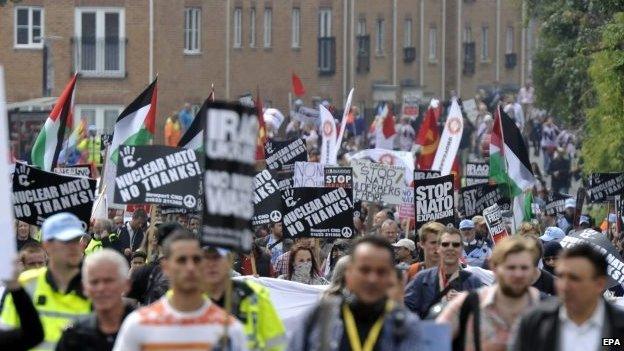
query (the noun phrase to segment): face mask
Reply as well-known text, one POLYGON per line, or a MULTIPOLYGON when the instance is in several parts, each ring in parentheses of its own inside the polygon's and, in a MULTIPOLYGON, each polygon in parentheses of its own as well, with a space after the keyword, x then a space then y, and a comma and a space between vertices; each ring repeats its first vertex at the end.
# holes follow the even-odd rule
POLYGON ((295 264, 292 279, 296 281, 302 279, 302 278, 306 278, 306 279, 310 277, 310 273, 312 266, 312 262, 302 262, 304 263, 299 263, 295 264))

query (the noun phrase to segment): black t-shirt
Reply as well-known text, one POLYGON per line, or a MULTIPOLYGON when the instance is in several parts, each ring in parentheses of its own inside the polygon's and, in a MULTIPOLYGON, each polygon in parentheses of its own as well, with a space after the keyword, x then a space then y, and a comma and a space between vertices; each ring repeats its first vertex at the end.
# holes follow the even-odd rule
POLYGON ((542 292, 546 293, 550 295, 556 295, 555 284, 555 277, 551 274, 543 269, 540 269, 541 273, 539 279, 532 286, 536 288, 542 292))

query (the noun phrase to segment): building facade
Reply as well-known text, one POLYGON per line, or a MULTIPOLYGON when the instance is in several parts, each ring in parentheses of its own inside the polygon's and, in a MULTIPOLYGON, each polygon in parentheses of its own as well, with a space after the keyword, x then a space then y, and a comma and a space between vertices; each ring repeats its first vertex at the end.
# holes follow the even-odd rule
POLYGON ((326 99, 340 108, 350 88, 355 87, 354 103, 364 108, 373 106, 380 100, 401 104, 404 94, 426 99, 432 97, 447 98, 453 93, 465 98, 473 96, 478 88, 495 84, 518 88, 529 76, 528 35, 523 25, 523 13, 518 1, 500 0, 164 0, 23 0, 0 7, 0 64, 5 66, 8 103, 58 95, 74 72, 80 73, 76 93, 76 118, 85 117, 101 131, 111 131, 118 112, 157 76, 159 81, 157 127, 161 131, 167 116, 179 110, 186 101, 197 106, 207 97, 213 84, 217 99, 235 99, 242 95, 259 92, 265 104, 287 112, 293 99, 291 92, 291 75, 295 72, 302 80, 307 93, 301 98, 307 106, 326 99))

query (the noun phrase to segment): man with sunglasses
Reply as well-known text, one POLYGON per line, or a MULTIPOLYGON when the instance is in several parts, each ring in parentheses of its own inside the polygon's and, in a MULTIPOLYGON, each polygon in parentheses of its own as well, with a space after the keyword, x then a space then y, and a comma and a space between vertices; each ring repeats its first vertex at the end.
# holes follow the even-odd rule
POLYGON ((419 315, 423 318, 427 316, 429 309, 434 305, 443 300, 450 300, 461 291, 466 291, 475 289, 483 285, 479 278, 467 271, 461 269, 460 260, 463 253, 463 242, 461 233, 457 229, 451 228, 447 228, 438 235, 438 247, 439 263, 437 267, 426 269, 418 273, 414 279, 406 286, 405 293, 405 305, 411 310, 419 315))
MULTIPOLYGON (((80 269, 83 255, 79 240, 85 233, 86 225, 71 213, 58 213, 47 218, 42 225, 43 246, 50 257, 48 267, 28 270, 20 275, 19 281, 31 298, 40 317, 44 330, 44 341, 32 350, 54 350, 57 343, 65 327, 77 318, 88 315, 91 310, 91 304, 83 294, 81 283, 80 269)), ((4 324, 16 327, 20 324, 11 296, 7 296, 3 308, 1 317, 4 324)))

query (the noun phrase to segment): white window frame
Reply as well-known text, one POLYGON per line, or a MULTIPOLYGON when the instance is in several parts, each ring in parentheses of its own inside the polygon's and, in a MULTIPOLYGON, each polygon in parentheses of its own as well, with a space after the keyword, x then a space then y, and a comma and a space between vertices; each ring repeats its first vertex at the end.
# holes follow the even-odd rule
POLYGON ((366 29, 366 19, 364 18, 360 18, 358 19, 357 30, 357 36, 365 36, 367 32, 366 29))
POLYGON ((184 54, 191 55, 201 54, 202 11, 201 7, 184 7, 184 25, 183 29, 184 45, 184 54), (193 42, 197 42, 195 48, 193 42))
POLYGON ((437 28, 435 27, 430 27, 429 30, 429 62, 433 62, 431 63, 437 62, 437 32, 437 28))
POLYGON ((472 29, 470 25, 466 25, 464 28, 463 37, 463 42, 465 43, 469 43, 473 42, 473 40, 472 29))
POLYGON ((233 34, 233 47, 236 48, 241 48, 242 46, 242 8, 238 7, 234 9, 233 23, 234 27, 233 34))
POLYGON ((412 32, 413 26, 413 22, 411 18, 406 18, 404 21, 404 47, 413 47, 412 32))
MULTIPOLYGON (((104 60, 97 56, 98 51, 96 47, 96 70, 82 70, 80 66, 76 64, 75 71, 80 73, 86 77, 92 77, 121 78, 125 77, 125 43, 122 42, 126 39, 125 30, 125 8, 121 7, 76 7, 74 12, 75 18, 75 35, 78 39, 82 37, 82 13, 95 13, 96 38, 96 46, 98 40, 104 40, 105 36, 105 13, 117 13, 119 24, 120 55, 119 70, 116 71, 104 69, 104 60)), ((103 52, 101 56, 106 55, 103 52)))
POLYGON ((254 46, 255 48, 256 40, 256 9, 257 8, 253 7, 250 10, 250 29, 249 46, 253 48, 254 46))
POLYGON ((319 9, 319 38, 328 38, 332 37, 332 9, 328 7, 324 7, 319 9))
POLYGON ((384 53, 384 49, 385 27, 385 20, 382 18, 377 18, 375 28, 376 32, 376 36, 375 40, 376 46, 375 50, 377 55, 383 55, 384 53))
POLYGON ((45 30, 45 25, 44 8, 37 6, 16 6, 14 10, 14 48, 39 49, 43 48, 45 35, 44 28, 45 30), (18 44, 18 10, 28 10, 28 22, 27 26, 28 34, 28 44, 18 44), (37 9, 40 13, 40 42, 38 43, 33 42, 33 11, 37 9))
POLYGON ((78 125, 82 116, 82 112, 86 110, 90 110, 95 111, 95 126, 98 133, 100 134, 104 132, 105 122, 105 111, 116 111, 117 117, 123 110, 124 106, 120 105, 101 105, 95 104, 93 105, 87 104, 74 105, 74 125, 78 125))
POLYGON ((292 10, 292 25, 291 32, 292 30, 291 47, 294 48, 300 48, 301 44, 300 39, 301 15, 301 11, 299 7, 294 7, 292 10))
POLYGON ((484 62, 488 62, 489 60, 489 27, 487 26, 482 26, 481 31, 481 61, 484 62))
POLYGON ((512 26, 508 26, 506 30, 506 49, 505 54, 510 54, 514 53, 514 27, 512 26))
POLYGON ((266 48, 270 48, 272 45, 272 8, 268 7, 264 9, 263 32, 263 46, 266 48))

